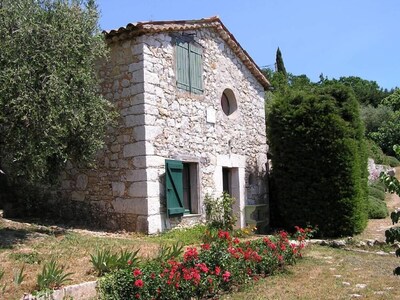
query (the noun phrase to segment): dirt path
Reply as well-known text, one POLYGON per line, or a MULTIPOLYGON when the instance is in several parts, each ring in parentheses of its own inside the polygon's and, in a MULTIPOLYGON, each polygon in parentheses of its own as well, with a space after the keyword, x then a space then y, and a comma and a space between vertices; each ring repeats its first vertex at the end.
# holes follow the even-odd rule
MULTIPOLYGON (((385 231, 393 226, 390 216, 386 217, 388 218, 382 219, 372 219, 368 220, 368 223, 367 227, 362 234, 356 237, 363 240, 371 239, 385 241, 385 231)), ((386 203, 388 208, 389 214, 396 209, 400 209, 400 197, 395 194, 390 194, 386 193, 386 203)), ((400 167, 396 167, 396 176, 400 181, 400 167)))
MULTIPOLYGON (((383 241, 385 240, 385 231, 393 226, 390 216, 389 216, 384 219, 372 219, 368 220, 368 224, 367 227, 362 234, 356 237, 363 240, 371 239, 383 241)), ((400 207, 400 199, 398 195, 392 194, 386 194, 386 201, 389 212, 389 214, 395 209, 400 207)))

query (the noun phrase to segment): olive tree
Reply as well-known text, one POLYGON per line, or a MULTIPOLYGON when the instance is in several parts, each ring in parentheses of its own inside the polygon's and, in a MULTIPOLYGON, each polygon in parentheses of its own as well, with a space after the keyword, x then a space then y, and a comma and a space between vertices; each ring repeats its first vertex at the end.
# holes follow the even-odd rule
POLYGON ((96 61, 106 56, 106 47, 98 27, 98 13, 94 0, 0 0, 0 168, 12 180, 23 178, 26 182, 36 183, 45 181, 55 176, 68 160, 79 162, 88 162, 102 145, 105 132, 114 114, 109 103, 99 94, 95 68, 96 61))

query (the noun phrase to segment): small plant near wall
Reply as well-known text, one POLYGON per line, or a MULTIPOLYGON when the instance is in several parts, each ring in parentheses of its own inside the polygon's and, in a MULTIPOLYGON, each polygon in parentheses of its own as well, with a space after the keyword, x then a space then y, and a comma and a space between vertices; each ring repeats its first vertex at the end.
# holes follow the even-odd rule
POLYGON ((128 265, 135 265, 139 262, 139 258, 137 256, 139 250, 133 251, 135 252, 130 252, 126 250, 120 252, 119 254, 113 253, 108 249, 98 249, 95 253, 90 255, 90 261, 92 264, 94 269, 99 277, 114 270, 122 269, 128 265))
POLYGON ((71 277, 72 273, 65 273, 64 267, 59 265, 53 258, 51 261, 44 264, 42 271, 37 277, 37 287, 39 291, 47 291, 55 288, 59 288, 67 282, 71 280, 70 275, 71 277))
POLYGON ((204 204, 206 215, 207 224, 210 229, 221 229, 229 231, 232 231, 237 219, 233 212, 233 204, 235 203, 235 199, 228 194, 229 193, 224 192, 221 197, 215 199, 208 195, 207 194, 204 200, 204 204))

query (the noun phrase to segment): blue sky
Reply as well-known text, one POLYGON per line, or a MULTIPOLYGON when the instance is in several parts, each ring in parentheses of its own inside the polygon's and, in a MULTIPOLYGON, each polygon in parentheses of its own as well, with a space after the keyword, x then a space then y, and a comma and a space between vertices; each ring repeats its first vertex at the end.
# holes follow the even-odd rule
POLYGON ((305 74, 316 82, 321 73, 330 78, 338 78, 342 76, 359 76, 365 79, 374 80, 382 87, 389 89, 400 85, 400 0, 303 0, 194 0, 98 0, 99 8, 101 12, 100 25, 102 29, 116 29, 131 22, 155 20, 169 20, 198 19, 218 15, 229 30, 260 67, 274 64, 276 49, 280 46, 287 71, 297 75, 305 74))

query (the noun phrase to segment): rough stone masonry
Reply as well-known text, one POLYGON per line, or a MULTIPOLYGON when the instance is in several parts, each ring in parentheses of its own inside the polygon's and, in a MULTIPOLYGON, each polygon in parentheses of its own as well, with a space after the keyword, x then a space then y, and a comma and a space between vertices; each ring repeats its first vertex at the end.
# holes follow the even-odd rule
POLYGON ((87 212, 83 217, 103 227, 115 230, 121 229, 155 233, 184 222, 196 222, 204 216, 203 200, 206 195, 219 197, 224 189, 225 179, 229 181, 230 191, 236 199, 235 210, 239 217, 238 226, 245 227, 244 208, 246 204, 268 203, 266 179, 267 147, 266 141, 264 99, 265 81, 260 80, 257 69, 248 68, 254 64, 222 24, 217 17, 209 21, 205 19, 189 23, 169 22, 162 23, 150 22, 136 28, 131 24, 119 32, 105 33, 110 51, 109 59, 98 64, 98 73, 101 79, 101 91, 106 99, 112 102, 120 114, 118 125, 109 129, 104 148, 97 154, 97 167, 92 169, 79 168, 69 164, 62 176, 61 194, 79 215, 79 207, 87 207, 87 212), (202 69, 203 91, 199 95, 177 88, 175 36, 193 36, 193 42, 202 47, 202 69), (188 165, 190 176, 191 212, 182 216, 168 217, 166 213, 165 186, 165 159, 179 160, 188 165), (232 114, 226 116, 221 105, 221 98, 224 92, 230 95, 236 106, 232 114))

